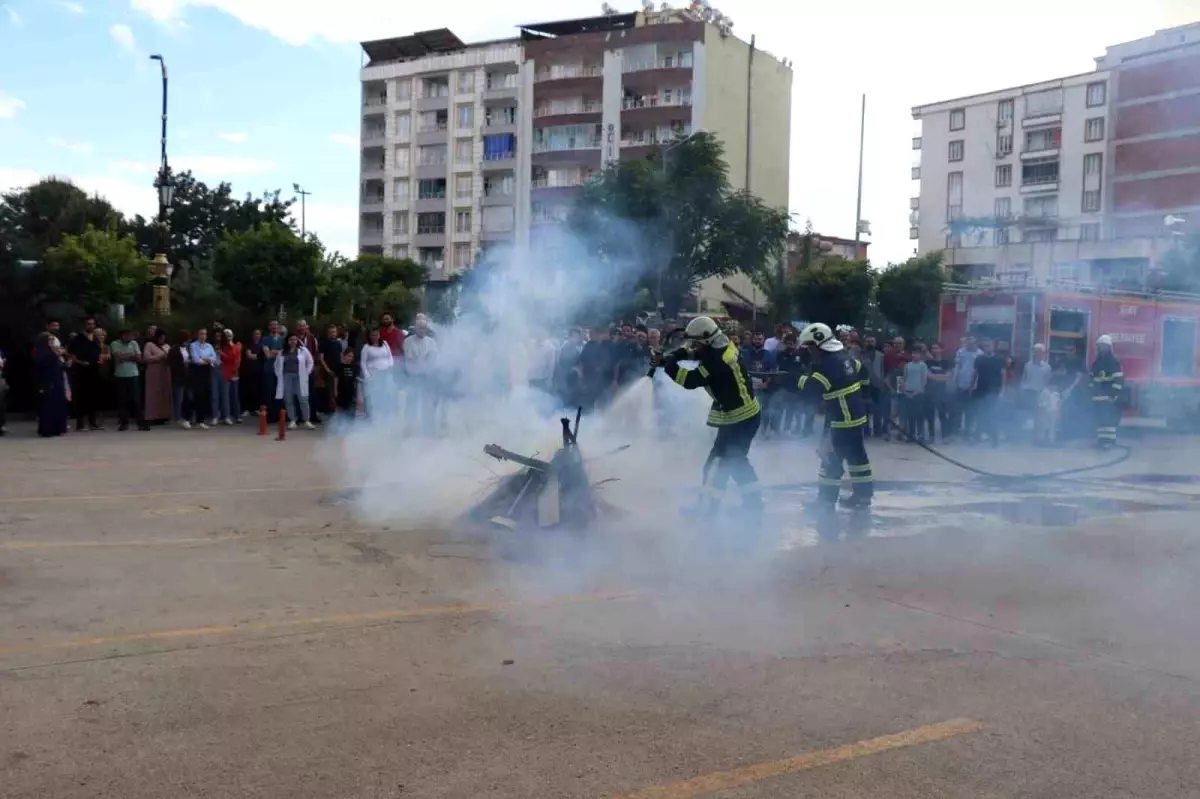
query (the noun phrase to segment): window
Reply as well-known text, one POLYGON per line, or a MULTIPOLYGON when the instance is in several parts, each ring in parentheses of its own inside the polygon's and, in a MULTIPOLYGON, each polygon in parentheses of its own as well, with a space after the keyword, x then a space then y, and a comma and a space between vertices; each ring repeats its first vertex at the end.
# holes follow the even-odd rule
POLYGON ((1086 103, 1087 107, 1094 107, 1103 106, 1106 102, 1106 82, 1102 81, 1098 82, 1087 84, 1086 95, 1086 103))
POLYGON ((1055 88, 1025 95, 1026 117, 1035 117, 1061 113, 1063 105, 1063 93, 1061 88, 1055 88))
POLYGON ((1083 167, 1084 177, 1095 177, 1101 174, 1103 156, 1099 153, 1092 153, 1084 156, 1083 167))
POLYGON ((493 176, 488 175, 484 179, 484 192, 484 197, 505 196, 513 194, 515 190, 515 177, 511 175, 493 176))
POLYGON ((412 84, 411 79, 406 78, 396 81, 394 88, 394 94, 398 102, 410 102, 412 95, 412 84))
POLYGON ((410 196, 410 181, 406 180, 394 180, 393 195, 395 200, 399 202, 406 202, 410 196))
POLYGON ((439 111, 434 111, 424 112, 419 115, 418 122, 418 132, 423 133, 437 132, 446 130, 448 126, 448 115, 446 111, 443 110, 439 111))
POLYGON ((444 199, 446 194, 446 179, 424 179, 418 181, 418 199, 444 199))
POLYGON ((392 245, 392 257, 396 259, 408 259, 409 249, 408 245, 392 245))
POLYGON ((457 80, 457 88, 459 94, 470 94, 474 93, 475 81, 475 75, 474 71, 463 71, 458 73, 457 80))
POLYGON ((517 114, 517 108, 508 106, 499 108, 486 108, 485 113, 484 122, 485 126, 512 125, 516 124, 517 114))
POLYGON ((445 165, 447 158, 447 146, 443 144, 437 145, 422 146, 418 148, 418 164, 421 166, 428 166, 445 165))
POLYGON ((1001 122, 1008 122, 1012 120, 1014 115, 1014 101, 1011 99, 999 101, 997 109, 997 119, 1001 122))
POLYGON ((1090 142, 1100 141, 1104 139, 1105 121, 1104 117, 1089 118, 1085 124, 1085 141, 1090 142))
POLYGON ((400 236, 407 235, 409 231, 409 214, 406 212, 393 212, 393 235, 400 236))
POLYGON ((1169 316, 1164 318, 1163 323, 1161 372, 1164 377, 1180 378, 1194 376, 1196 356, 1196 320, 1191 318, 1169 316))
POLYGON ((996 245, 1007 245, 1009 242, 1009 229, 1005 221, 1012 219, 1012 203, 1011 198, 1002 197, 994 199, 994 217, 998 225, 994 230, 994 241, 996 245))
POLYGON ((435 98, 443 98, 449 96, 449 78, 446 76, 435 78, 429 78, 421 80, 421 97, 426 99, 435 98))
POLYGON ((471 175, 455 175, 455 197, 460 199, 472 197, 473 192, 473 180, 471 175))
POLYGON ((394 155, 393 164, 395 169, 400 172, 407 172, 410 166, 410 149, 408 145, 401 145, 394 148, 394 155))
POLYGON ((912 166, 911 169, 911 180, 920 180, 921 176, 920 166, 912 166))
POLYGON ((474 107, 470 105, 458 105, 456 111, 456 127, 461 130, 464 129, 470 129, 473 125, 473 117, 474 107))
POLYGON ((995 166, 995 187, 1009 187, 1012 183, 1012 166, 1009 164, 1003 164, 995 166))
POLYGON ((1087 241, 1092 242, 1100 240, 1101 227, 1099 223, 1084 223, 1080 225, 1080 241, 1087 241))
POLYGON ((1035 219, 1048 218, 1055 218, 1058 214, 1058 199, 1057 195, 1047 195, 1036 197, 1028 197, 1024 199, 1024 215, 1035 219))
POLYGON ((1032 243, 1045 243, 1055 241, 1057 237, 1055 228, 1034 228, 1032 229, 1026 229, 1023 234, 1023 240, 1032 243))
POLYGON ((949 147, 948 160, 952 162, 962 161, 964 156, 964 140, 954 140, 949 142, 949 147))
POLYGON ((1103 157, 1102 153, 1092 153, 1084 155, 1083 164, 1083 172, 1084 176, 1082 200, 1082 211, 1086 213, 1093 213, 1101 210, 1101 185, 1102 179, 1103 157))
POLYGON ((914 240, 919 238, 919 228, 913 225, 910 229, 910 239, 914 240))
POLYGON ((949 127, 950 131, 957 131, 965 129, 965 108, 951 110, 949 117, 949 127))
POLYGON ((418 249, 418 262, 424 266, 431 269, 442 269, 444 266, 444 248, 438 247, 423 247, 418 249))
POLYGON ((1086 213, 1094 213, 1101 211, 1101 192, 1098 190, 1084 190, 1082 197, 1082 211, 1086 213))
POLYGON ((1057 157, 1050 158, 1037 158, 1026 161, 1022 164, 1022 186, 1057 184, 1059 177, 1059 161, 1057 157))
POLYGON ((441 212, 433 213, 421 213, 417 214, 417 234, 440 234, 445 232, 445 213, 441 212))
POLYGON ((512 231, 514 227, 514 209, 510 206, 490 206, 482 209, 482 224, 483 230, 491 232, 505 232, 512 231))
POLYGON ((910 197, 910 210, 919 210, 920 204, 920 197, 910 197))
POLYGON ((483 153, 485 161, 507 160, 513 158, 515 154, 515 135, 511 134, 486 135, 483 139, 483 153))
POLYGON ((409 112, 399 112, 395 114, 394 123, 395 135, 402 140, 408 139, 411 134, 411 116, 409 112))
POLYGON ((963 172, 953 172, 948 174, 947 185, 947 217, 948 221, 953 221, 962 217, 963 190, 963 172))
POLYGON ((922 137, 913 137, 912 142, 912 149, 915 151, 922 149, 922 137))
POLYGON ((998 132, 997 136, 996 157, 1005 157, 1012 154, 1013 150, 1013 134, 998 132))
POLYGON ((1025 132, 1024 152, 1032 152, 1059 149, 1061 142, 1061 128, 1047 128, 1038 130, 1029 131, 1025 132))
POLYGON ((455 233, 471 233, 471 213, 468 209, 467 211, 457 211, 455 219, 455 233))
POLYGON ((461 268, 470 266, 472 262, 471 255, 471 244, 456 244, 454 247, 454 264, 461 268))
POLYGON ((468 164, 472 162, 473 150, 472 141, 468 139, 461 139, 456 141, 455 146, 455 164, 468 164))

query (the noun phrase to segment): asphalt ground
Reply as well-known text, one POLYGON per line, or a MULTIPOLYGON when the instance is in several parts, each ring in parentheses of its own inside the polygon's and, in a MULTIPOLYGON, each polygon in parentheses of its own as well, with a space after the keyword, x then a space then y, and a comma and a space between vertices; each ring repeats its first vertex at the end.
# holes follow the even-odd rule
MULTIPOLYGON (((767 531, 752 554, 729 551, 729 527, 719 520, 683 521, 665 510, 652 515, 645 481, 605 487, 613 505, 644 510, 585 539, 544 540, 528 558, 502 559, 488 543, 436 526, 365 515, 319 433, 297 432, 281 443, 244 429, 87 433, 40 441, 17 424, 0 448, 0 797, 663 797, 1137 797, 1200 797, 1200 558, 1196 546, 1200 475, 1193 442, 1162 437, 1138 442, 1129 462, 1070 480, 987 485, 907 444, 870 447, 881 488, 869 529, 823 544, 802 509, 815 470, 811 446, 760 441, 753 456, 770 493, 767 531)), ((1094 463, 1092 452, 951 447, 951 454, 1011 474, 1094 463)), ((618 454, 595 471, 619 476, 626 467, 618 454)))

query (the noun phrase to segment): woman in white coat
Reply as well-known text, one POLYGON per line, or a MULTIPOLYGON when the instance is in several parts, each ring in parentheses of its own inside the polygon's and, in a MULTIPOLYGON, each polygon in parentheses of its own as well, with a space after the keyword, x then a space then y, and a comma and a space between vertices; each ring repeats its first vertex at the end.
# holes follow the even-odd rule
MULTIPOLYGON (((301 346, 299 338, 294 334, 290 334, 287 339, 282 351, 275 359, 276 393, 275 398, 283 401, 283 408, 290 414, 294 403, 297 407, 299 417, 306 429, 315 429, 308 416, 309 410, 308 394, 309 376, 313 369, 313 358, 306 348, 301 346)), ((295 415, 288 425, 289 429, 296 429, 295 415)))
POLYGON ((392 394, 395 384, 392 377, 394 361, 388 344, 382 340, 378 329, 373 329, 368 332, 367 342, 362 346, 360 356, 360 379, 362 383, 362 391, 367 414, 377 416, 388 413, 395 405, 396 401, 392 394))

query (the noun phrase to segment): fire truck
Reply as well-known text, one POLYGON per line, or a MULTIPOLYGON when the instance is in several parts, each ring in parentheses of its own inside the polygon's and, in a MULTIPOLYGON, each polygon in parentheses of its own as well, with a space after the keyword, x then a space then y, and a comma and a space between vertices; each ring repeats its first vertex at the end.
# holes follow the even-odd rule
POLYGON ((1030 357, 1034 343, 1046 343, 1052 365, 1057 366, 1073 352, 1089 365, 1095 356, 1095 341, 1102 333, 1111 336, 1129 388, 1129 414, 1165 419, 1170 427, 1195 427, 1200 418, 1200 368, 1197 337, 1200 326, 1200 296, 1181 293, 1114 290, 1079 284, 1012 285, 984 282, 966 285, 954 284, 946 286, 939 309, 939 337, 948 352, 954 352, 965 335, 992 339, 1022 362, 1030 357))

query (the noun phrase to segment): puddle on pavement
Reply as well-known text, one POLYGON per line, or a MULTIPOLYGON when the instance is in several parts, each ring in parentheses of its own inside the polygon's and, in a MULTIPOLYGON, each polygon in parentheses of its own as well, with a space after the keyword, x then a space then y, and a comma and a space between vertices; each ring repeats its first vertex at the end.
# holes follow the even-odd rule
POLYGON ((1157 485, 1177 485, 1200 484, 1200 476, 1156 473, 1148 473, 1144 474, 1134 474, 1124 475, 1107 479, 1113 482, 1120 482, 1157 485))

